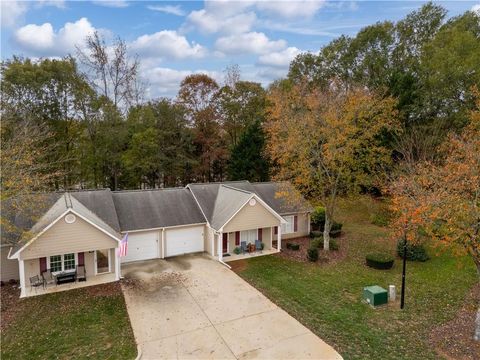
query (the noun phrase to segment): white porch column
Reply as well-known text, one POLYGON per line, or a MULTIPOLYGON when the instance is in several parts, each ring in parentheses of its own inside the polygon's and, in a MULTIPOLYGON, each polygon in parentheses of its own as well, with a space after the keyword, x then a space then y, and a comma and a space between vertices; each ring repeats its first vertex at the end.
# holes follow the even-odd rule
POLYGON ((19 270, 20 284, 21 292, 20 297, 25 297, 26 295, 26 290, 25 275, 25 271, 24 260, 19 260, 19 270))
POLYGON ((161 238, 161 258, 164 259, 165 257, 165 228, 162 229, 161 238))
POLYGON ((218 235, 218 255, 219 261, 222 261, 223 255, 223 245, 222 240, 223 242, 223 237, 222 232, 219 232, 218 235))
POLYGON ((281 249, 281 235, 282 231, 281 224, 278 226, 277 239, 277 250, 280 251, 281 249))
POLYGON ((114 249, 115 255, 115 280, 120 280, 121 274, 121 262, 119 254, 119 247, 118 247, 114 249))

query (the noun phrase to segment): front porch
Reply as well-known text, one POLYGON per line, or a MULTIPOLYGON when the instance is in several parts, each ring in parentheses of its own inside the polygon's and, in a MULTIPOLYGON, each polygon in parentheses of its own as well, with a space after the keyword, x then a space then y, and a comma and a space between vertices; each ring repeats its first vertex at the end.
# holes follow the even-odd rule
POLYGON ((233 254, 235 253, 229 254, 224 254, 223 257, 223 261, 225 262, 229 262, 237 260, 247 259, 255 257, 274 254, 279 252, 277 249, 273 248, 269 249, 265 249, 261 251, 251 252, 253 253, 237 254, 233 254))
POLYGON ((48 284, 44 289, 42 286, 34 288, 27 285, 25 293, 25 297, 27 297, 46 294, 64 291, 73 289, 80 288, 102 284, 116 281, 116 273, 106 273, 104 274, 99 274, 95 276, 87 277, 86 281, 79 281, 61 284, 57 285, 53 284, 48 284))

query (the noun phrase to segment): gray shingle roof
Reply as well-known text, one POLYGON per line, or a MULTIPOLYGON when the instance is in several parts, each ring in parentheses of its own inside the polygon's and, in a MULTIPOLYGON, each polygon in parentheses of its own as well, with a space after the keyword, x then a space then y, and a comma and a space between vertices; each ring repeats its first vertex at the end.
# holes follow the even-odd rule
POLYGON ((218 193, 216 199, 212 218, 210 224, 214 229, 218 230, 251 198, 253 193, 246 191, 238 189, 225 185, 220 185, 218 189, 218 193))
POLYGON ((175 188, 171 189, 163 189, 113 192, 113 198, 121 230, 126 231, 157 228, 171 226, 205 223, 206 221, 189 190, 185 188, 175 188))

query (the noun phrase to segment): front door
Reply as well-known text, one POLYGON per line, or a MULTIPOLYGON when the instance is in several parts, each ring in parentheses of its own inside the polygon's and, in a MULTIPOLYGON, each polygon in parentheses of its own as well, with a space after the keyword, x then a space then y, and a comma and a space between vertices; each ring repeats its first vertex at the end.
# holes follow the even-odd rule
POLYGON ((222 251, 223 253, 227 253, 228 251, 228 233, 223 233, 222 244, 222 251))
POLYGON ((110 272, 110 252, 107 248, 103 250, 96 250, 95 253, 95 258, 96 274, 106 273, 110 272))

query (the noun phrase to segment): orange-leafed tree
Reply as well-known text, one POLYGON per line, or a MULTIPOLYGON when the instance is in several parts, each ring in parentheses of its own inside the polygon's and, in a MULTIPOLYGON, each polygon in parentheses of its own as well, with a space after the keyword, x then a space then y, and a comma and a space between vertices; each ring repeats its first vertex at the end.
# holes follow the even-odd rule
MULTIPOLYGON (((437 163, 426 163, 418 164, 414 171, 397 179, 392 186, 394 209, 399 215, 393 225, 397 233, 407 233, 407 240, 414 242, 419 241, 419 228, 423 238, 432 240, 433 245, 447 247, 460 254, 468 254, 473 258, 480 277, 480 92, 475 89, 477 107, 471 113, 469 123, 460 134, 453 133, 449 136, 440 150, 444 157, 437 163)), ((480 340, 480 308, 477 315, 476 340, 480 340)))
POLYGON ((328 92, 314 90, 297 85, 280 83, 271 88, 269 97, 270 105, 269 114, 265 126, 267 137, 267 151, 275 164, 274 177, 278 180, 288 180, 307 197, 319 199, 325 207, 324 249, 329 251, 330 231, 332 222, 336 212, 338 196, 357 190, 361 186, 368 188, 375 185, 383 169, 391 165, 391 151, 384 145, 383 140, 386 133, 400 131, 394 99, 387 97, 380 97, 364 89, 358 88, 346 93, 332 89, 328 92))

